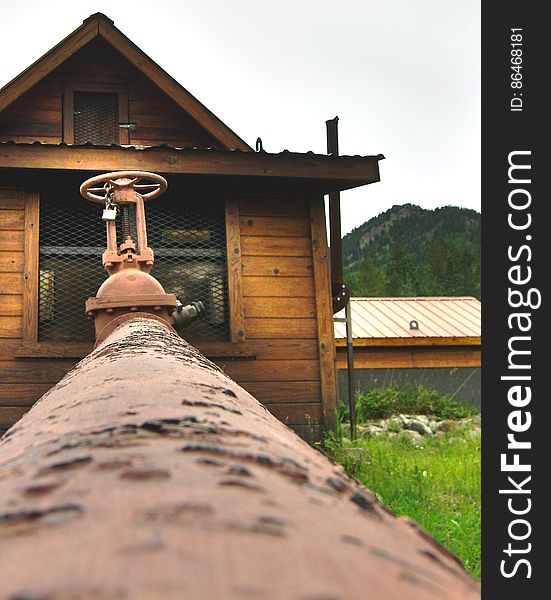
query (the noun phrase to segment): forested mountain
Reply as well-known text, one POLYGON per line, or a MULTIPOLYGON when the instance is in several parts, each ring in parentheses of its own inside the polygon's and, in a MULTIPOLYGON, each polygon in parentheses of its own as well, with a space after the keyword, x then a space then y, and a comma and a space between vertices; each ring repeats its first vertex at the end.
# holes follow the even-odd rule
POLYGON ((410 204, 395 206, 352 231, 343 238, 343 252, 345 277, 351 288, 352 296, 474 296, 480 299, 480 214, 473 210, 450 206, 429 210, 410 204))

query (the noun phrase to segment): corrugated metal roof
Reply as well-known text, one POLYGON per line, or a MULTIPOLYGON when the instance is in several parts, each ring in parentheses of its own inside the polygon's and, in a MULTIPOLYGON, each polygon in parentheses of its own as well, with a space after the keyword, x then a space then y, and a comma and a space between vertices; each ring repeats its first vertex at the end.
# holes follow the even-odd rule
MULTIPOLYGON (((481 336, 481 303, 475 297, 413 297, 409 298, 351 298, 353 339, 424 338, 456 338, 481 336), (417 321, 419 329, 410 328, 411 321, 417 321)), ((335 335, 337 339, 346 337, 345 323, 337 322, 335 326, 335 335)), ((335 315, 344 319, 344 309, 335 315)))
POLYGON ((203 147, 190 146, 180 147, 174 146, 164 143, 156 145, 136 145, 130 144, 126 145, 116 144, 92 144, 90 141, 83 144, 69 144, 65 142, 59 142, 47 143, 38 141, 30 142, 22 142, 12 139, 8 140, 0 141, 0 145, 17 146, 71 147, 72 148, 93 148, 97 149, 114 148, 122 149, 130 151, 145 151, 162 149, 181 152, 201 152, 226 154, 231 153, 250 155, 279 156, 287 156, 291 155, 302 156, 310 156, 329 160, 336 159, 371 159, 382 160, 386 158, 383 154, 371 155, 346 155, 320 154, 312 151, 300 152, 296 152, 285 149, 278 153, 269 153, 263 150, 259 152, 242 150, 237 148, 232 148, 228 149, 215 146, 203 147))

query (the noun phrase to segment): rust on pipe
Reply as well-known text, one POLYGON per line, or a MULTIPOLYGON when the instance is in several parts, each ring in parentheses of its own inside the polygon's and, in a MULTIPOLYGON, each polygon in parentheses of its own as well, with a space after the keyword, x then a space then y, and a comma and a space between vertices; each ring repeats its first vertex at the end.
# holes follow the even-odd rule
POLYGON ((0 597, 41 599, 96 598, 230 599, 235 598, 421 600, 479 598, 479 587, 452 555, 408 520, 396 518, 375 500, 375 496, 272 416, 260 403, 159 320, 138 317, 124 322, 39 401, 0 441, 0 597))

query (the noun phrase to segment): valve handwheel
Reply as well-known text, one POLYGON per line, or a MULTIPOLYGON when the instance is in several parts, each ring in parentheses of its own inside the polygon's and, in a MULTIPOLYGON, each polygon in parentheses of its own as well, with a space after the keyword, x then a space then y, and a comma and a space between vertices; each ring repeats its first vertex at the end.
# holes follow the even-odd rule
POLYGON ((108 199, 109 192, 114 188, 132 188, 141 195, 144 201, 157 197, 166 191, 168 185, 166 180, 161 176, 155 173, 142 171, 119 171, 115 172, 111 172, 91 178, 82 183, 80 187, 80 193, 85 199, 100 203, 105 204, 108 199), (105 184, 101 187, 95 187, 101 184, 105 184), (145 183, 139 184, 144 179, 145 183))

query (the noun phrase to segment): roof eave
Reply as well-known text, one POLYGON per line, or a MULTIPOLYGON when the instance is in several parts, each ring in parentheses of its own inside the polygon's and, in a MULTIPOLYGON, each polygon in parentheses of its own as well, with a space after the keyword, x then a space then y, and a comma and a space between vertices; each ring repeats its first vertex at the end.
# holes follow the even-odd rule
POLYGON ((380 180, 378 163, 382 156, 342 156, 336 157, 311 153, 293 153, 286 151, 276 154, 209 149, 181 149, 165 147, 150 147, 142 149, 115 146, 107 147, 88 145, 69 145, 25 144, 6 142, 0 144, 0 168, 13 169, 69 170, 98 172, 120 170, 142 170, 168 174, 177 174, 195 176, 240 177, 270 181, 285 180, 312 186, 317 193, 328 193, 332 191, 349 189, 376 182, 380 180))

